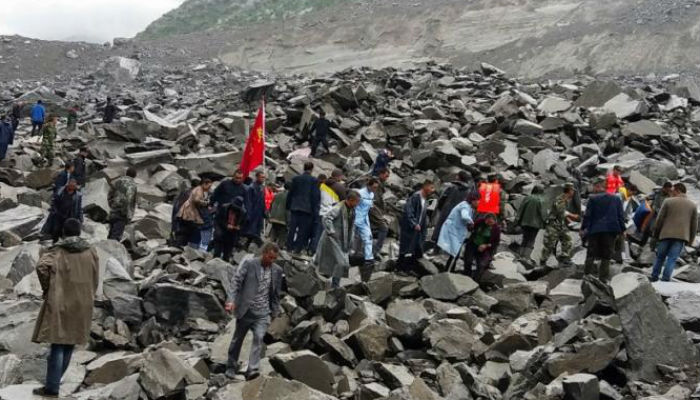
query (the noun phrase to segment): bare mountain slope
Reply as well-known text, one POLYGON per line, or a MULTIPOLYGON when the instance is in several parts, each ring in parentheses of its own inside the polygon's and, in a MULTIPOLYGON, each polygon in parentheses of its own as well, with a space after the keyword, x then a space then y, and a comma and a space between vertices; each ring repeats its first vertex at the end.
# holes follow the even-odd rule
POLYGON ((696 72, 700 56, 700 2, 692 0, 579 0, 411 0, 378 1, 268 0, 229 1, 217 0, 189 0, 179 9, 152 24, 139 38, 155 45, 177 42, 188 51, 203 57, 218 56, 228 63, 250 68, 291 71, 329 71, 356 65, 405 65, 429 56, 467 66, 480 60, 492 62, 514 74, 529 77, 570 74, 583 71, 606 75, 635 73, 696 72), (184 30, 188 35, 170 35, 184 30))

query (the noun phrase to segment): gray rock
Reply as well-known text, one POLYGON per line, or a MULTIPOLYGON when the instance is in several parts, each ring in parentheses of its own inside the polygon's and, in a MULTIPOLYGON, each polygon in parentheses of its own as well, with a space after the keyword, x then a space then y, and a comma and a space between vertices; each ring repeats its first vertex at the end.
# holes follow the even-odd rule
POLYGON ((578 107, 588 108, 593 107, 601 107, 611 99, 622 92, 622 88, 614 81, 592 81, 582 92, 578 99, 576 100, 575 105, 578 107))
POLYGON ((87 376, 85 383, 89 385, 96 384, 110 384, 119 381, 128 376, 140 370, 143 363, 144 358, 142 354, 134 354, 120 351, 107 354, 91 362, 87 366, 87 376))
POLYGON ((303 383, 312 388, 328 394, 333 394, 334 377, 327 365, 315 354, 309 350, 296 351, 296 352, 277 354, 270 359, 271 365, 280 373, 286 377, 303 383))
POLYGON ((613 289, 616 307, 620 317, 626 345, 626 350, 631 368, 632 375, 645 379, 658 379, 659 375, 656 366, 660 364, 675 366, 681 366, 698 362, 697 348, 690 343, 677 319, 672 316, 645 276, 629 272, 617 275, 613 278, 610 285, 613 289), (663 345, 659 345, 658 340, 662 340, 663 345))
POLYGON ((663 129, 656 123, 652 121, 646 120, 639 121, 633 122, 623 128, 623 134, 626 136, 631 136, 637 138, 656 137, 660 137, 663 133, 663 129))
POLYGON ((513 133, 520 135, 532 135, 530 136, 541 135, 543 132, 543 127, 540 125, 524 119, 519 119, 513 127, 513 133))
POLYGON ((546 114, 559 113, 568 110, 573 105, 570 101, 557 97, 550 96, 543 99, 538 106, 537 109, 542 112, 546 114))
POLYGON ((149 315, 154 315, 168 324, 178 324, 190 319, 200 318, 215 322, 221 321, 227 316, 220 302, 215 295, 205 290, 181 286, 165 283, 157 283, 143 296, 145 312, 149 315))
POLYGON ((632 98, 625 93, 620 93, 608 101, 603 105, 603 109, 609 112, 615 113, 615 114, 620 120, 641 114, 647 109, 643 102, 632 98))
POLYGON ((246 383, 242 390, 242 400, 275 400, 294 399, 317 400, 336 400, 336 397, 324 393, 314 389, 300 382, 276 377, 262 377, 246 383))
POLYGON ((432 322, 423 332, 423 339, 430 344, 430 352, 434 353, 439 359, 458 360, 468 360, 472 354, 474 344, 478 339, 468 324, 464 321, 452 319, 443 319, 432 322))
MULTIPOLYGON (((358 361, 352 349, 344 342, 335 336, 329 334, 325 334, 320 337, 321 344, 337 359, 339 363, 352 367, 356 365, 358 361)), ((268 354, 270 352, 268 347, 268 354)))
POLYGON ((390 303, 386 310, 386 315, 387 323, 394 333, 399 336, 407 338, 412 338, 419 334, 427 325, 430 315, 423 306, 423 305, 412 300, 402 300, 398 299, 390 303))
POLYGON ((383 360, 388 350, 388 343, 391 333, 389 329, 379 325, 364 325, 349 334, 345 340, 355 351, 361 357, 370 360, 379 361, 383 360))
POLYGON ((29 234, 34 229, 44 216, 43 210, 39 208, 21 204, 18 206, 0 213, 0 231, 8 231, 13 233, 19 237, 23 238, 29 234))
POLYGON ((468 277, 460 274, 448 273, 441 273, 437 275, 425 276, 420 280, 421 289, 430 297, 441 300, 454 300, 466 294, 471 294, 479 288, 478 284, 468 277))
POLYGON ((620 342, 618 339, 599 339, 592 342, 584 343, 577 345, 575 353, 553 353, 545 363, 547 370, 552 377, 557 377, 566 372, 572 374, 582 372, 595 373, 607 367, 616 356, 619 350, 620 342))
POLYGON ((86 185, 83 191, 85 194, 83 197, 83 210, 86 215, 90 217, 93 221, 102 222, 106 222, 110 211, 110 207, 108 197, 110 189, 110 186, 106 179, 103 178, 98 180, 89 181, 86 185))
POLYGON ((391 389, 396 389, 413 384, 415 377, 412 375, 407 367, 403 365, 384 363, 375 363, 374 366, 375 371, 379 374, 385 384, 391 389))
POLYGON ((145 356, 143 366, 139 375, 139 382, 147 394, 152 398, 159 398, 167 396, 172 396, 178 393, 182 393, 187 385, 206 383, 205 379, 201 374, 172 352, 164 348, 149 353, 145 356))
POLYGON ((598 379, 595 375, 585 374, 575 374, 564 378, 562 382, 563 386, 565 400, 598 400, 600 396, 598 379))
POLYGON ((681 324, 686 330, 690 330, 696 332, 700 332, 700 295, 692 292, 682 292, 672 295, 668 300, 669 311, 681 324))

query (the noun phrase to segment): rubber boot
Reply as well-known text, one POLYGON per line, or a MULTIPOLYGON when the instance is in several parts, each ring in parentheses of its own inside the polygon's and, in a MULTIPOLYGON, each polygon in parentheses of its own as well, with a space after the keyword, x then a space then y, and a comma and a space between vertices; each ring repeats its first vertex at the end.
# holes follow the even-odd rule
POLYGON ((361 280, 363 282, 368 282, 371 278, 372 272, 373 274, 374 264, 374 260, 365 260, 364 264, 359 267, 361 280))

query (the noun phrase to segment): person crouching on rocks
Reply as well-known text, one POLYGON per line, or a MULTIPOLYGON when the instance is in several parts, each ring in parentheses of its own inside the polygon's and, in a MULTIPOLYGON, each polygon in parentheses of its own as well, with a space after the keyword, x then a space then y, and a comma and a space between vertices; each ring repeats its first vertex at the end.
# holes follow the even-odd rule
POLYGON ((490 265, 497 251, 500 242, 501 230, 497 218, 495 214, 486 214, 474 222, 474 230, 465 247, 464 262, 465 273, 477 282, 479 283, 484 272, 490 265), (476 267, 473 269, 474 262, 476 262, 476 267))

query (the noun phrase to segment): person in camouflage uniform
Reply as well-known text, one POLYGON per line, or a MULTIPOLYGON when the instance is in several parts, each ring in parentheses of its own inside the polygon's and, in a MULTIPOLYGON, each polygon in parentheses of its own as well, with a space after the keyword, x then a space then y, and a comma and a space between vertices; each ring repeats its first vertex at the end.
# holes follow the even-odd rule
POLYGON ((42 140, 41 144, 40 153, 47 165, 51 165, 53 163, 54 155, 54 144, 57 134, 56 126, 57 118, 54 114, 48 117, 48 122, 44 125, 41 132, 42 140))
POLYGON ((137 187, 134 179, 136 176, 136 170, 131 166, 127 171, 125 176, 119 178, 113 182, 109 195, 109 202, 111 209, 109 220, 110 225, 108 238, 114 240, 121 241, 124 230, 126 226, 133 217, 136 204, 137 187))
POLYGON ((558 258, 563 264, 570 265, 571 261, 572 241, 569 235, 567 225, 569 221, 578 219, 578 215, 570 213, 567 209, 569 203, 573 197, 575 190, 573 184, 567 183, 564 187, 564 193, 557 197, 550 210, 546 223, 544 242, 540 263, 543 267, 547 262, 551 254, 556 254, 556 247, 558 242, 561 243, 561 252, 558 258))

